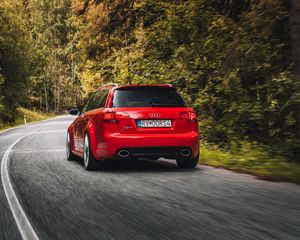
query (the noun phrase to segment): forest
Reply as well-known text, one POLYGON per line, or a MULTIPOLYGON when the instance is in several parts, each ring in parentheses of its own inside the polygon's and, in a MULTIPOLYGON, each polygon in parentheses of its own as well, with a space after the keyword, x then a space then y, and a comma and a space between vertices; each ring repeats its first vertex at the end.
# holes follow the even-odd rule
POLYGON ((103 84, 114 82, 120 84, 159 83, 168 83, 174 85, 193 108, 197 111, 203 143, 233 152, 248 144, 249 148, 262 148, 272 155, 282 156, 289 161, 299 162, 300 147, 300 0, 294 0, 114 0, 22 0, 18 1, 2 0, 0 4, 0 124, 10 124, 16 121, 18 107, 50 112, 62 113, 75 106, 81 105, 83 100, 91 92, 103 84))

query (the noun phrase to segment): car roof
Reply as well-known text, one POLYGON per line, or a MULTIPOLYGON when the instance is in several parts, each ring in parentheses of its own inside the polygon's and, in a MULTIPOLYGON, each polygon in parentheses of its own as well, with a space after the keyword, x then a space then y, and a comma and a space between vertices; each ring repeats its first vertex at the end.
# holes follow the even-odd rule
POLYGON ((137 84, 127 85, 119 86, 116 84, 108 84, 110 85, 105 85, 98 88, 98 90, 107 89, 121 89, 128 88, 151 87, 160 87, 171 88, 175 88, 175 87, 169 84, 137 84))

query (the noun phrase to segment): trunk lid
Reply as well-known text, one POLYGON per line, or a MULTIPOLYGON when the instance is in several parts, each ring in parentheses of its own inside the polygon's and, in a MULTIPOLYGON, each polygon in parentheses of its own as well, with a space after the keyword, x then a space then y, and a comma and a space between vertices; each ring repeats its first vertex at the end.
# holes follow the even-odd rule
POLYGON ((183 107, 161 108, 162 107, 143 108, 114 108, 115 115, 120 133, 129 134, 133 133, 137 134, 170 133, 183 133, 188 131, 189 125, 189 120, 181 118, 181 114, 184 112, 187 112, 187 108, 183 107), (156 126, 155 124, 160 124, 169 123, 171 120, 171 126, 156 126), (142 120, 146 120, 145 122, 150 124, 150 126, 146 127, 141 124, 142 120), (152 127, 151 124, 154 124, 152 127))

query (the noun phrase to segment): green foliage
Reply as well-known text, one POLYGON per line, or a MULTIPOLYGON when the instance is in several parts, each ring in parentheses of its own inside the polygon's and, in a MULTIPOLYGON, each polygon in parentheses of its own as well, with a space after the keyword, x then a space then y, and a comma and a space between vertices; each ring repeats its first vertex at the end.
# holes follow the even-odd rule
POLYGON ((1 104, 0 107, 0 130, 24 124, 24 115, 26 115, 26 119, 27 123, 29 123, 37 121, 45 120, 49 118, 56 116, 52 113, 47 112, 47 113, 31 109, 22 108, 22 107, 17 108, 16 114, 15 117, 15 122, 10 124, 5 123, 1 122, 1 117, 4 110, 5 110, 1 104))
POLYGON ((296 110, 300 103, 300 84, 291 74, 292 66, 288 9, 281 0, 239 1, 195 0, 191 1, 173 0, 135 0, 98 1, 80 0, 42 0, 20 1, 4 0, 0 7, 0 103, 2 107, 1 121, 12 122, 16 115, 16 108, 20 104, 41 109, 60 111, 78 103, 82 97, 82 89, 85 95, 104 83, 115 82, 122 84, 141 83, 169 83, 175 86, 199 115, 201 133, 204 140, 224 148, 230 148, 233 142, 243 141, 258 142, 266 146, 271 146, 277 153, 290 158, 300 155, 299 138, 296 134, 297 128, 296 110))
POLYGON ((27 32, 23 21, 21 17, 17 17, 9 6, 8 2, 5 2, 0 5, 0 92, 1 94, 0 101, 4 106, 6 110, 1 114, 1 119, 6 122, 13 122, 15 119, 16 108, 20 103, 24 101, 29 78, 32 60, 32 44, 29 33, 27 32))
POLYGON ((72 0, 58 1, 51 1, 41 0, 43 1, 32 0, 28 6, 29 16, 28 22, 31 33, 35 40, 35 45, 37 53, 36 58, 36 67, 31 77, 32 84, 30 90, 30 106, 33 107, 45 108, 46 110, 53 109, 57 111, 74 106, 77 99, 80 98, 80 91, 79 81, 76 74, 76 67, 75 50, 71 42, 75 31, 71 21, 72 15, 71 4, 72 0))
POLYGON ((16 123, 18 124, 22 124, 24 121, 24 115, 26 116, 26 120, 28 123, 36 121, 45 120, 51 117, 56 116, 52 113, 47 113, 31 109, 27 109, 22 107, 20 107, 16 110, 18 110, 18 119, 16 123))
POLYGON ((1 103, 0 105, 0 128, 4 125, 4 121, 2 117, 3 115, 4 117, 5 112, 5 108, 1 103))
POLYGON ((287 161, 282 155, 275 154, 270 147, 256 143, 244 142, 239 142, 238 147, 236 143, 232 143, 230 149, 226 151, 222 150, 216 146, 212 145, 202 144, 201 146, 200 163, 218 167, 219 167, 240 172, 253 174, 261 178, 276 181, 283 181, 300 183, 300 167, 299 163, 287 161))
POLYGON ((129 1, 102 1, 98 4, 89 1, 83 11, 79 11, 82 1, 77 0, 74 6, 81 14, 76 18, 78 47, 84 52, 80 74, 84 89, 87 93, 105 82, 117 82, 122 84, 139 83, 170 83, 176 86, 188 101, 198 112, 203 139, 227 148, 234 139, 256 141, 279 148, 286 156, 291 157, 299 153, 299 139, 296 135, 296 122, 295 109, 299 101, 299 83, 292 78, 290 72, 291 66, 287 9, 281 0, 247 1, 210 1, 206 0, 182 1, 173 1, 163 0, 159 1, 141 0, 128 5, 126 12, 119 12, 121 6, 129 1))

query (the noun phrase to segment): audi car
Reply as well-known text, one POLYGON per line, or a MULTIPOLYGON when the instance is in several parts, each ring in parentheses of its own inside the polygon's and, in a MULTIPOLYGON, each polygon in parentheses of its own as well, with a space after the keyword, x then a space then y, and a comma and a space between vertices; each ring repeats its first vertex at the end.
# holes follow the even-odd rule
POLYGON ((199 160, 199 136, 197 116, 194 110, 189 107, 173 86, 168 84, 148 85, 137 85, 119 86, 116 84, 111 84, 100 87, 89 97, 82 109, 71 109, 69 114, 78 116, 68 128, 66 145, 67 157, 69 161, 74 160, 79 158, 83 159, 84 165, 86 170, 92 170, 102 165, 106 160, 113 159, 121 160, 138 159, 145 159, 156 160, 160 158, 172 159, 176 160, 177 164, 180 168, 195 168, 199 160))

